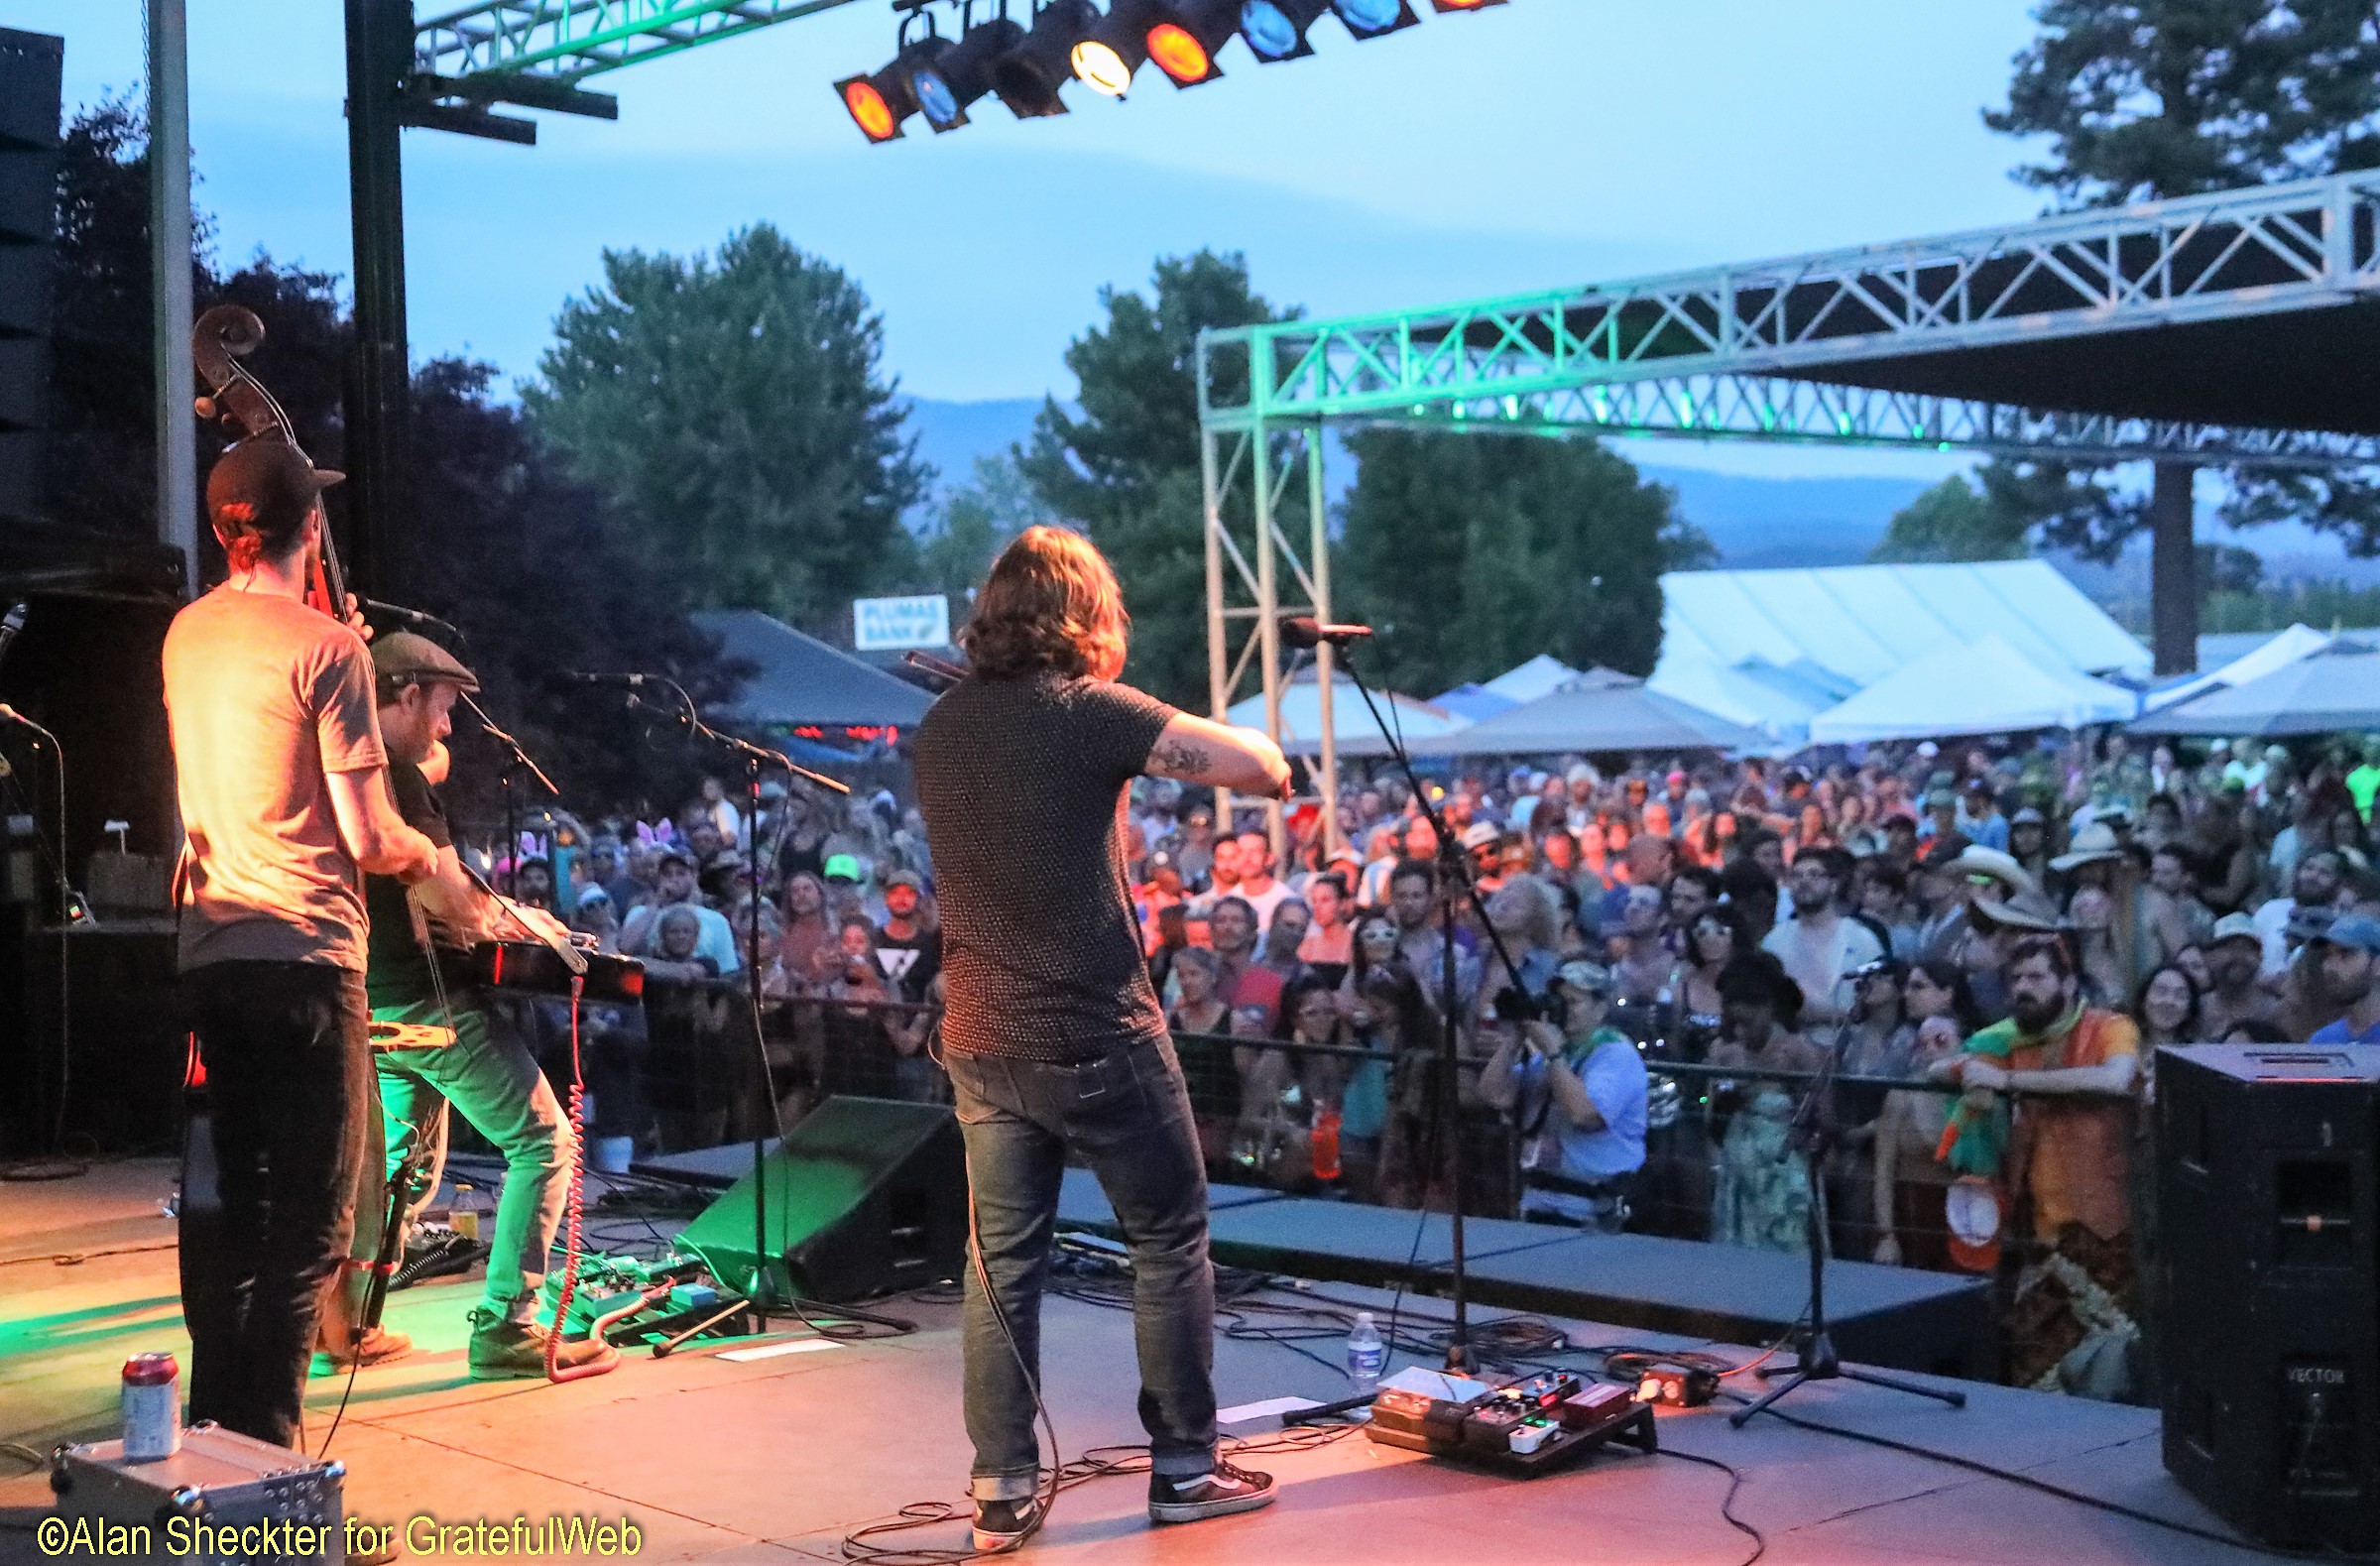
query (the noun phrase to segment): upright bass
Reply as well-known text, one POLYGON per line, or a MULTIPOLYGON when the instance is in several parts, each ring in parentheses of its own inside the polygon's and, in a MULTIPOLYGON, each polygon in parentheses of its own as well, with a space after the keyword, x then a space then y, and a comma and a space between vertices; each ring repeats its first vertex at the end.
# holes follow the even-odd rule
MULTIPOLYGON (((219 304, 204 311, 192 326, 192 350, 196 371, 211 390, 194 401, 199 420, 220 422, 236 442, 276 438, 303 454, 292 421, 272 392, 241 362, 263 343, 267 330, 254 311, 237 304, 219 304)), ((345 623, 348 619, 348 589, 329 529, 321 529, 319 549, 311 561, 307 604, 345 623)))

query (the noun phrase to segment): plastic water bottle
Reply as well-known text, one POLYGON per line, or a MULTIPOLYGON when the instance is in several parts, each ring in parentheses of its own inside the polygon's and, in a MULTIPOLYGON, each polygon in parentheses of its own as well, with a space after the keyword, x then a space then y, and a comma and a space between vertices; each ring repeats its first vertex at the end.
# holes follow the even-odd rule
POLYGON ((1375 1388, 1384 1368, 1386 1347, 1369 1312, 1359 1312, 1347 1341, 1346 1366, 1348 1374, 1362 1392, 1368 1393, 1375 1388))

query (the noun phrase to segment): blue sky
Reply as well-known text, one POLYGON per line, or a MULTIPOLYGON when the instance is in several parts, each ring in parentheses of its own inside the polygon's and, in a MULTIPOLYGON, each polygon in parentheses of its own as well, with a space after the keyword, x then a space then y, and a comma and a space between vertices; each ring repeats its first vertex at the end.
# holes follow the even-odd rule
MULTIPOLYGON (((891 58, 894 25, 884 0, 860 4, 595 80, 622 100, 617 123, 544 115, 536 150, 408 132, 409 262, 416 354, 464 351, 530 374, 559 301, 596 279, 605 246, 691 251, 762 217, 856 275, 886 315, 889 366, 916 396, 967 401, 1072 391, 1060 359, 1066 340, 1094 318, 1100 286, 1139 284, 1155 255, 1206 246, 1247 251, 1261 291, 1320 314, 1390 308, 1977 225, 2037 212, 2041 198, 2006 178, 2024 151, 1979 124, 2031 31, 2024 0, 1523 0, 1358 46, 1329 21, 1317 25, 1315 58, 1265 68, 1232 45, 1223 82, 1180 93, 1148 71, 1122 105, 1071 88, 1072 116, 1020 124, 989 104, 966 131, 869 148, 848 123, 828 82, 891 58)), ((334 0, 191 0, 193 142, 223 260, 256 250, 343 274, 348 269, 341 8, 334 0)), ((141 0, 0 0, 0 24, 64 34, 69 103, 139 84, 141 0)), ((1664 443, 1631 456, 1758 473, 1935 473, 1963 460, 1664 443)))

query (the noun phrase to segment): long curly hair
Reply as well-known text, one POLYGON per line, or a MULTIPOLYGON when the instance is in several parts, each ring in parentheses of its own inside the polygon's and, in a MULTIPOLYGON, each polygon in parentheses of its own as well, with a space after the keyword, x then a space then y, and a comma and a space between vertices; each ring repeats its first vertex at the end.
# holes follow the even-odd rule
POLYGON ((1013 678, 1045 670, 1067 675, 1115 678, 1123 669, 1130 622, 1114 572, 1096 547, 1079 534, 1048 526, 1033 526, 1012 541, 992 567, 969 622, 957 635, 977 673, 994 678, 1013 678))

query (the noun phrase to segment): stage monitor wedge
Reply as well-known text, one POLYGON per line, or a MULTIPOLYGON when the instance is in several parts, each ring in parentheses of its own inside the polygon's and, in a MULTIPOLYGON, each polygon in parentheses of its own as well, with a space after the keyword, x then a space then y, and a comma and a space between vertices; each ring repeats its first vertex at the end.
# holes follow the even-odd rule
MULTIPOLYGON (((768 1262, 778 1296, 845 1304, 958 1275, 967 1255, 967 1181, 964 1149, 954 1113, 942 1106, 837 1095, 812 1110, 765 1159, 768 1262)), ((684 1230, 681 1238, 728 1287, 745 1288, 755 1272, 754 1175, 748 1173, 684 1230)))

